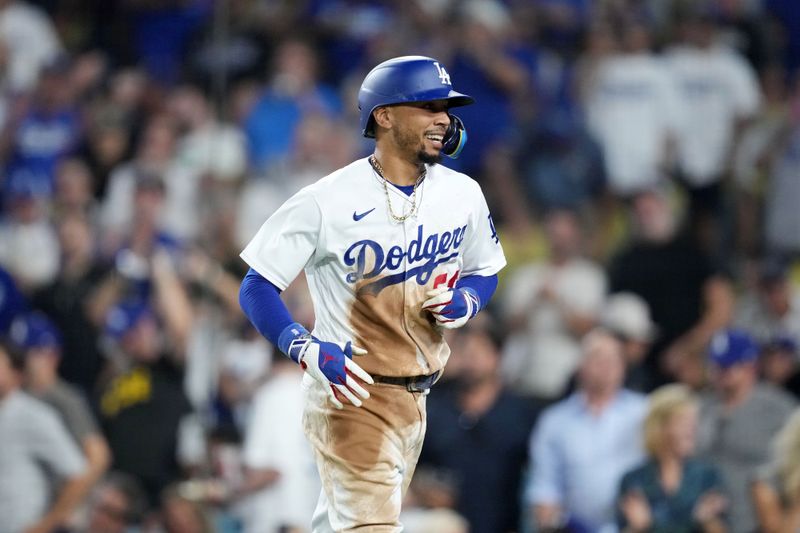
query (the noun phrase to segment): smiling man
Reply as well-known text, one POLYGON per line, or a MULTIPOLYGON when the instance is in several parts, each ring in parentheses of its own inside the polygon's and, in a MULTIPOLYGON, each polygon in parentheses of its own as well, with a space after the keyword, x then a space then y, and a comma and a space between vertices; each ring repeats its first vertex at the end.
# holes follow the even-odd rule
POLYGON ((488 303, 497 285, 497 273, 506 262, 481 189, 473 179, 437 164, 442 156, 457 157, 467 141, 464 125, 449 109, 473 103, 471 97, 454 91, 447 69, 433 58, 408 55, 383 62, 366 75, 358 96, 362 134, 376 140, 374 153, 332 173, 296 194, 268 219, 241 255, 251 268, 241 285, 240 300, 244 311, 261 333, 305 369, 304 430, 315 452, 323 487, 313 520, 313 532, 365 530, 373 532, 400 532, 399 516, 402 498, 413 474, 422 445, 426 424, 425 395, 441 374, 450 353, 442 331, 462 326, 488 303), (312 333, 293 321, 278 295, 305 268, 317 320, 312 333))

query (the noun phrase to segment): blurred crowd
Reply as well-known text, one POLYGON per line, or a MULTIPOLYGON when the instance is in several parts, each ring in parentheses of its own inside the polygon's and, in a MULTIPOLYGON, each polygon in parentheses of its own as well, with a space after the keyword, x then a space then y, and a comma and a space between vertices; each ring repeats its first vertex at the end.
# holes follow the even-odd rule
MULTIPOLYGON (((320 485, 301 427, 300 370, 254 331, 238 308, 238 287, 247 268, 237 255, 272 211, 301 188, 373 149, 358 131, 357 89, 368 69, 390 56, 431 55, 446 65, 454 86, 478 102, 457 111, 470 133, 463 156, 442 163, 478 179, 487 197, 509 262, 491 306, 465 330, 454 333, 447 372, 428 397, 429 421, 423 456, 403 509, 410 533, 800 531, 800 119, 800 8, 790 0, 0 0, 0 361, 0 533, 307 532, 320 485)), ((282 294, 295 319, 311 328, 315 319, 303 278, 282 294)))

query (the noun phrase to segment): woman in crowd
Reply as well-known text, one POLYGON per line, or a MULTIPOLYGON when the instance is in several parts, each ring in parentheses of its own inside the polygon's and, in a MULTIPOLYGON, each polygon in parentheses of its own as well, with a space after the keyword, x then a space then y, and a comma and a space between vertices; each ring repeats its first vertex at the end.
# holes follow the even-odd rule
POLYGON ((751 488, 759 525, 759 531, 763 533, 779 533, 800 531, 800 410, 798 410, 789 419, 781 431, 777 434, 773 443, 773 460, 761 470, 751 488))
POLYGON ((621 532, 700 532, 714 533, 726 531, 723 515, 726 505, 719 473, 714 466, 693 457, 698 417, 698 402, 688 387, 680 383, 662 386, 651 394, 648 412, 643 426, 645 447, 649 456, 644 463, 624 476, 620 485, 618 520, 621 532))

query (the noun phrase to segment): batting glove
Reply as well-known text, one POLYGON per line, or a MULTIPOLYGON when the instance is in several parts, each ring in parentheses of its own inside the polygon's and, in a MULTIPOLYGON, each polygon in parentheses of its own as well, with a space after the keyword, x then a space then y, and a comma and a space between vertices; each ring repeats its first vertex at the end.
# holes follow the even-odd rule
POLYGON ((325 342, 314 337, 304 330, 301 334, 293 338, 285 351, 289 357, 302 366, 305 371, 324 386, 328 396, 333 404, 338 409, 343 409, 344 406, 339 396, 346 398, 353 406, 360 407, 362 403, 361 399, 366 399, 370 397, 369 393, 355 378, 359 379, 368 384, 374 384, 373 378, 356 363, 352 359, 352 355, 363 355, 367 353, 364 349, 353 346, 351 342, 343 343, 325 342))
POLYGON ((422 309, 430 311, 439 326, 446 329, 455 329, 461 327, 480 310, 480 303, 477 293, 472 289, 468 287, 455 289, 441 288, 432 290, 427 293, 428 299, 422 305, 422 309))

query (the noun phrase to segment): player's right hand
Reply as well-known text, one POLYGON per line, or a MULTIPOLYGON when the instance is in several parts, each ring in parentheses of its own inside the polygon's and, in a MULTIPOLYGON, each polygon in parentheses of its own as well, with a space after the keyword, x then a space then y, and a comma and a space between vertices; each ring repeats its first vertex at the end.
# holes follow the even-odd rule
POLYGON ((362 404, 361 399, 366 399, 371 396, 358 380, 368 384, 374 384, 374 379, 352 359, 353 355, 363 355, 367 353, 364 349, 353 346, 351 342, 343 343, 326 342, 309 335, 305 335, 294 339, 289 349, 297 354, 296 358, 291 354, 292 358, 298 361, 305 371, 324 386, 331 401, 337 409, 343 409, 344 406, 340 398, 343 397, 353 405, 359 408, 362 404))

